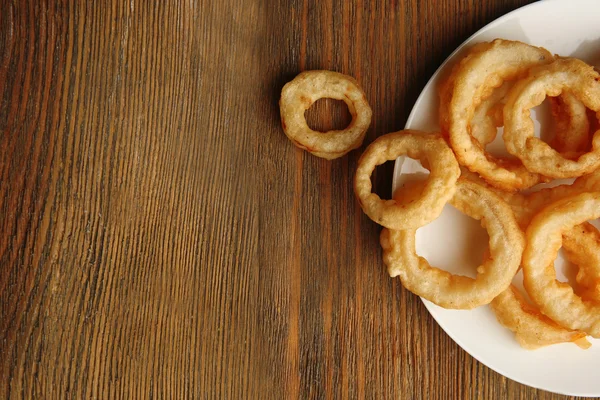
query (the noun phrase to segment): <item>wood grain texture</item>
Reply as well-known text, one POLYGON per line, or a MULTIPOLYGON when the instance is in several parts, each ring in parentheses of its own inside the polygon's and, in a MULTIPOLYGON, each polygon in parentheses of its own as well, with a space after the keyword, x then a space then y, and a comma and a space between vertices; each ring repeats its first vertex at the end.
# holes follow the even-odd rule
MULTIPOLYGON (((512 382, 472 359, 437 326, 420 301, 387 276, 383 268, 378 240, 379 229, 362 214, 352 194, 351 181, 360 151, 329 163, 294 148, 280 130, 277 102, 282 85, 303 69, 325 68, 353 75, 362 84, 375 115, 366 143, 383 133, 401 128, 420 90, 445 56, 479 27, 528 1, 410 0, 345 2, 294 0, 288 2, 246 1, 0 1, 0 398, 273 398, 477 398, 552 399, 560 397, 512 382)), ((347 110, 324 100, 308 113, 311 125, 324 128, 348 123, 347 110)), ((391 164, 378 169, 373 180, 378 192, 389 196, 391 164)))

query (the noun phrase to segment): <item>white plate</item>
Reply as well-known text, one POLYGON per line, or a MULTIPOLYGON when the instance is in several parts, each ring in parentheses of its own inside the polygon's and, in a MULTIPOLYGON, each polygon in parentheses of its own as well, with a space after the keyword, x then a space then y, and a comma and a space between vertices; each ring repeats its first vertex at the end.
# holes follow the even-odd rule
MULTIPOLYGON (((512 333, 501 326, 488 306, 469 311, 446 310, 424 300, 427 309, 449 336, 472 356, 492 369, 511 379, 538 388, 563 394, 600 397, 600 340, 592 340, 593 346, 588 350, 581 350, 573 344, 560 344, 533 351, 524 350, 517 344, 512 333)), ((424 88, 409 116, 406 127, 430 131, 438 130, 438 103, 437 88, 439 77, 453 58, 459 56, 465 45, 500 38, 517 40, 544 47, 556 54, 576 57, 597 65, 600 60, 600 0, 545 0, 516 10, 496 20, 480 30, 461 45, 436 72, 424 88)), ((487 238, 478 222, 469 219, 448 205, 436 221, 418 230, 416 244, 419 255, 426 257, 431 264, 453 272, 472 276, 487 244, 487 238)), ((397 188, 410 173, 425 171, 418 162, 408 159, 399 158, 395 166, 393 188, 397 188)), ((559 277, 563 274, 560 256, 556 264, 559 277)))

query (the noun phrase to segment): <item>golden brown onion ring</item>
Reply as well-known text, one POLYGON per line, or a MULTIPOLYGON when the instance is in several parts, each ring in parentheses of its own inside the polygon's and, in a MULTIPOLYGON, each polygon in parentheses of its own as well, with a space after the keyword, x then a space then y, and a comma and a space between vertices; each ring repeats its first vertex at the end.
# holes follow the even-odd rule
POLYGON ((550 345, 567 342, 573 342, 580 347, 586 349, 592 345, 587 341, 585 332, 574 331, 563 328, 547 317, 542 314, 534 307, 528 303, 523 296, 515 286, 511 285, 508 289, 503 292, 492 301, 490 305, 500 323, 514 333, 517 341, 523 348, 531 350, 550 345))
POLYGON ((374 221, 383 226, 392 229, 415 229, 432 221, 439 216, 444 206, 452 197, 456 189, 456 182, 460 174, 460 169, 452 151, 441 136, 412 130, 406 130, 383 135, 370 144, 360 158, 355 176, 354 187, 355 193, 365 214, 374 221), (410 204, 399 204, 394 200, 385 201, 372 191, 371 175, 375 167, 387 161, 394 160, 403 155, 419 160, 431 170, 421 197, 410 204))
POLYGON ((297 146, 319 157, 333 159, 340 157, 352 150, 361 146, 366 132, 371 122, 372 112, 364 93, 354 78, 343 74, 331 71, 306 71, 301 73, 283 87, 279 103, 282 127, 289 139, 297 146), (304 114, 306 110, 310 108, 312 104, 322 98, 328 98, 340 100, 345 102, 352 116, 352 120, 349 126, 342 130, 333 130, 325 133, 314 131, 308 127, 304 114))
POLYGON ((577 177, 591 172, 600 167, 600 131, 596 132, 593 137, 591 151, 580 156, 575 160, 563 156, 548 144, 534 136, 534 124, 530 116, 530 109, 542 103, 546 96, 559 96, 563 90, 567 90, 579 99, 587 108, 600 113, 600 75, 590 66, 578 59, 556 59, 550 64, 533 69, 528 77, 516 83, 510 91, 504 110, 505 126, 503 135, 506 146, 508 152, 518 157, 530 171, 554 178, 564 178, 577 177))
POLYGON ((460 164, 479 174, 488 182, 494 186, 506 190, 517 190, 531 187, 544 179, 538 174, 530 173, 520 161, 496 157, 486 152, 482 145, 470 134, 470 124, 477 106, 505 81, 518 79, 526 75, 531 67, 551 62, 554 58, 547 50, 519 42, 497 39, 487 45, 487 49, 473 52, 463 59, 456 71, 449 108, 449 133, 451 146, 455 152, 460 164))
POLYGON ((524 244, 523 235, 508 205, 492 192, 480 185, 461 178, 457 184, 457 189, 451 203, 456 208, 473 218, 481 220, 489 235, 490 255, 477 270, 477 278, 455 275, 431 266, 425 259, 416 255, 415 242, 416 229, 398 230, 383 229, 380 239, 383 250, 384 261, 392 277, 399 276, 404 287, 410 291, 444 308, 457 309, 470 309, 490 303, 494 298, 508 288, 520 264, 524 244))

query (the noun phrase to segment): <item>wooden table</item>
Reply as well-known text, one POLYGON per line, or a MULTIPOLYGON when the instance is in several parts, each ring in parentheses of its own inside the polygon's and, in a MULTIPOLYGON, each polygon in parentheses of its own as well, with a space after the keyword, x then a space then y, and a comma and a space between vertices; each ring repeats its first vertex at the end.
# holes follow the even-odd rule
MULTIPOLYGON (((247 1, 0 1, 0 398, 328 398, 559 398, 510 381, 472 359, 437 326, 418 299, 385 274, 378 241, 379 228, 362 214, 353 195, 351 181, 360 151, 329 163, 294 148, 280 129, 277 102, 282 85, 303 69, 330 69, 354 75, 363 87, 375 114, 366 142, 384 133, 402 128, 413 104, 427 80, 450 52, 479 27, 528 1, 412 0, 339 2, 296 0, 287 2, 247 1)), ((334 102, 320 101, 309 112, 310 124, 323 130, 348 123, 347 111, 334 102)), ((392 163, 378 169, 373 179, 377 192, 389 197, 392 163)))

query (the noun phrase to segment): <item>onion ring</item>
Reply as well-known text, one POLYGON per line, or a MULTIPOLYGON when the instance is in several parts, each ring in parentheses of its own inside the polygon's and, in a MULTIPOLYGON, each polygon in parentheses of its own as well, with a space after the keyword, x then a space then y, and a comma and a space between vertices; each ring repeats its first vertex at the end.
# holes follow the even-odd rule
POLYGON ((372 111, 366 99, 365 94, 354 78, 343 74, 331 71, 306 71, 301 73, 283 87, 279 103, 282 127, 289 139, 298 147, 308 151, 316 156, 327 159, 333 159, 341 157, 350 151, 361 146, 368 128, 371 122, 372 111), (325 133, 312 130, 308 127, 304 113, 313 103, 322 98, 330 98, 344 101, 353 119, 344 130, 333 130, 325 133))
POLYGON ((528 77, 516 83, 510 91, 504 110, 505 121, 504 138, 508 152, 518 157, 529 170, 553 178, 567 178, 580 176, 591 172, 600 167, 600 130, 594 134, 592 142, 592 150, 573 160, 564 157, 549 145, 534 136, 534 126, 530 116, 529 110, 542 102, 546 96, 557 96, 564 90, 568 90, 580 100, 588 108, 600 114, 600 75, 590 66, 578 59, 558 59, 550 64, 533 69, 528 77))
POLYGON ((432 221, 440 215, 444 206, 452 197, 456 189, 456 182, 460 174, 460 169, 452 151, 441 136, 412 130, 406 130, 383 135, 369 145, 359 160, 354 182, 355 193, 365 214, 374 221, 383 226, 392 229, 415 229, 432 221), (371 192, 372 186, 370 177, 376 166, 390 160, 394 160, 403 155, 417 159, 430 168, 430 174, 423 192, 423 196, 408 205, 399 204, 394 200, 382 201, 379 196, 371 192))
MULTIPOLYGON (((572 342, 585 350, 591 346, 584 332, 570 330, 562 327, 544 315, 534 306, 527 302, 518 289, 512 285, 491 301, 490 305, 500 323, 514 333, 517 341, 522 347, 530 350, 558 343, 572 342)), ((581 292, 584 297, 591 299, 596 299, 596 293, 589 289, 595 282, 595 277, 600 274, 600 263, 596 263, 600 256, 600 242, 595 242, 592 247, 589 242, 590 238, 583 244, 578 231, 582 227, 593 229, 600 238, 600 233, 589 224, 585 223, 574 228, 563 236, 563 248, 566 254, 570 251, 577 252, 578 260, 570 260, 580 266, 577 280, 583 288, 581 292), (585 246, 586 251, 578 251, 577 244, 585 246), (589 261, 584 265, 579 261, 583 258, 589 261)), ((505 193, 488 185, 480 178, 476 174, 463 170, 462 179, 467 179, 484 186, 501 196, 512 208, 524 231, 532 216, 549 201, 555 200, 581 191, 570 186, 542 189, 534 202, 532 207, 527 207, 529 198, 521 193, 505 193), (572 189, 567 192, 566 188, 572 189)), ((419 197, 422 189, 422 182, 408 182, 404 190, 400 190, 394 194, 394 199, 404 203, 408 203, 419 197)), ((381 236, 383 248, 390 248, 389 232, 385 232, 381 236)))
MULTIPOLYGON (((573 342, 584 350, 592 346, 585 337, 585 333, 564 328, 544 315, 536 308, 527 302, 518 289, 512 286, 493 300, 490 305, 500 323, 513 332, 518 343, 524 348, 531 350, 558 343, 567 342, 573 342)), ((550 188, 546 188, 528 195, 524 195, 520 193, 504 193, 488 185, 473 173, 466 172, 465 175, 468 179, 481 184, 496 192, 511 207, 522 230, 526 230, 533 216, 549 203, 576 193, 580 193, 583 189, 578 189, 568 185, 550 188)), ((600 264, 594 266, 593 261, 584 264, 579 262, 581 258, 569 258, 572 251, 577 256, 586 257, 593 253, 596 258, 600 257, 600 246, 588 247, 586 252, 581 252, 576 245, 581 242, 580 231, 581 227, 589 228, 590 224, 585 223, 570 230, 563 235, 563 247, 568 260, 580 266, 576 281, 582 286, 581 294, 587 298, 594 299, 595 292, 590 290, 590 274, 600 273, 600 264)))
POLYGON ((470 123, 475 109, 492 90, 508 80, 515 80, 525 75, 531 67, 551 62, 554 58, 547 50, 518 42, 498 39, 488 44, 487 50, 474 52, 470 54, 461 61, 454 80, 452 99, 449 106, 449 130, 450 142, 460 163, 468 167, 471 171, 479 173, 484 179, 494 186, 506 190, 514 190, 528 188, 543 180, 539 174, 531 173, 517 160, 511 160, 493 157, 483 147, 470 133, 470 123))
POLYGON ((517 341, 523 348, 531 350, 550 345, 566 342, 572 342, 582 348, 587 349, 592 345, 586 340, 586 333, 578 331, 569 330, 562 327, 541 313, 527 302, 523 296, 515 286, 511 285, 508 289, 503 292, 492 301, 490 305, 495 314, 498 321, 505 327, 515 333, 515 337, 517 341))
MULTIPOLYGON (((562 154, 572 156, 574 152, 583 152, 589 141, 589 123, 585 106, 574 96, 568 92, 564 92, 558 97, 549 99, 556 129, 554 137, 550 144, 562 154)), ((482 99, 480 104, 476 107, 470 123, 471 135, 484 147, 496 138, 498 128, 503 126, 503 110, 506 100, 506 96, 514 83, 513 81, 505 81, 502 85, 492 90, 490 95, 482 99)), ((441 84, 439 90, 440 103, 439 108, 440 123, 441 131, 444 137, 448 137, 450 121, 449 116, 449 104, 452 98, 452 92, 459 65, 458 63, 453 66, 451 74, 441 84)), ((470 49, 468 53, 484 52, 490 44, 483 42, 470 49)))
POLYGON ((415 248, 415 239, 416 229, 398 230, 383 229, 380 239, 383 250, 383 258, 391 277, 399 276, 404 287, 415 294, 445 308, 456 309, 470 309, 490 303, 495 297, 508 288, 519 267, 524 244, 523 235, 508 205, 492 192, 477 184, 461 178, 457 184, 457 190, 450 204, 473 218, 481 220, 489 234, 490 255, 477 270, 477 279, 455 275, 431 266, 424 258, 417 256, 415 248))
POLYGON ((544 209, 534 217, 527 230, 527 244, 523 257, 524 285, 529 295, 543 313, 561 325, 569 329, 583 331, 595 337, 600 337, 600 303, 583 299, 575 294, 571 286, 556 279, 553 262, 562 243, 562 235, 569 230, 589 219, 594 219, 600 217, 600 192, 587 192, 564 198, 554 203, 544 209))
MULTIPOLYGON (((588 223, 582 223, 563 233, 562 247, 567 260, 578 266, 579 270, 576 277, 576 281, 580 286, 582 297, 595 300, 600 300, 600 232, 592 225, 588 223)), ((521 196, 525 205, 521 211, 516 213, 520 216, 520 222, 525 230, 532 218, 544 208, 550 204, 565 198, 594 190, 591 186, 591 177, 586 181, 580 177, 573 185, 563 185, 551 188, 546 188, 526 196, 521 196)))

